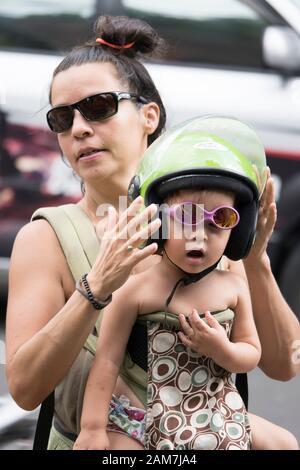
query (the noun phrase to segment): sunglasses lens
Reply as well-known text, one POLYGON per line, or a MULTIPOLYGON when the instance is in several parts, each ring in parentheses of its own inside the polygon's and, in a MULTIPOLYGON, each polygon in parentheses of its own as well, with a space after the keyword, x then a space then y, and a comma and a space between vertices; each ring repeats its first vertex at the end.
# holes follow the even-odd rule
POLYGON ((112 93, 104 93, 89 97, 88 97, 71 106, 63 106, 54 108, 47 113, 47 119, 49 127, 53 132, 60 133, 72 128, 74 113, 74 107, 77 107, 82 115, 88 120, 95 121, 105 119, 112 116, 117 113, 118 107, 118 101, 112 93))
POLYGON ((112 94, 106 93, 102 93, 104 94, 100 94, 93 96, 89 97, 81 101, 79 105, 79 109, 85 117, 89 120, 99 120, 107 118, 113 116, 117 111, 117 101, 112 94))
POLYGON ((220 228, 225 229, 223 228, 228 229, 232 228, 236 225, 238 221, 238 217, 237 214, 232 208, 228 207, 222 207, 224 208, 219 208, 214 214, 213 219, 216 225, 220 228))
POLYGON ((73 120, 74 111, 73 111, 72 107, 65 106, 54 108, 47 113, 47 119, 49 126, 52 131, 57 133, 64 132, 72 126, 73 120))

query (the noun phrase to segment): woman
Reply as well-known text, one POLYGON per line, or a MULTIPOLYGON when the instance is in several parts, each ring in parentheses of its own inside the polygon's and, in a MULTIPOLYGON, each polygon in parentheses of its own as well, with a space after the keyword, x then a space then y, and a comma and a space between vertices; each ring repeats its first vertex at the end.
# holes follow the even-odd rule
MULTIPOLYGON (((48 124, 58 135, 58 141, 63 154, 84 183, 84 196, 75 208, 57 222, 57 218, 41 212, 36 214, 36 219, 21 230, 16 239, 11 259, 7 330, 7 374, 10 391, 17 403, 25 409, 35 409, 56 387, 55 415, 49 448, 72 448, 72 442, 79 431, 83 392, 92 358, 87 339, 93 341, 92 331, 100 313, 96 308, 109 302, 109 296, 125 282, 131 271, 139 272, 158 260, 149 258, 156 250, 155 243, 141 251, 137 249, 143 234, 138 238, 124 237, 127 228, 126 219, 135 224, 139 202, 120 215, 119 221, 114 222, 114 212, 107 218, 96 216, 97 207, 105 203, 117 208, 119 196, 126 196, 128 184, 145 149, 161 133, 165 123, 164 107, 153 82, 136 56, 154 52, 161 46, 161 40, 148 24, 122 17, 101 17, 96 26, 96 40, 71 52, 55 70, 50 91, 50 102, 54 109, 48 115, 48 124), (102 238, 100 247, 95 245, 95 226, 98 234, 106 224, 106 231, 102 238), (75 288, 75 284, 87 270, 89 275, 78 286, 81 293, 75 288), (77 219, 78 240, 71 234, 77 219), (80 241, 86 235, 91 235, 87 242, 88 250, 80 241), (79 268, 76 262, 82 251, 83 260, 79 268), (127 92, 121 95, 115 92, 127 92)), ((271 180, 269 180, 259 226, 259 234, 251 254, 245 264, 263 351, 262 368, 271 377, 286 380, 295 374, 298 367, 291 362, 292 341, 300 337, 298 322, 282 298, 271 272, 265 249, 275 221, 275 207, 271 180), (277 368, 278 357, 282 358, 277 368)), ((134 407, 137 398, 123 380, 119 379, 114 394, 128 396, 134 407)), ((242 263, 228 263, 228 269, 240 272, 243 268, 242 263)), ((151 232, 158 228, 151 225, 151 232)), ((147 219, 149 211, 142 216, 147 219)))

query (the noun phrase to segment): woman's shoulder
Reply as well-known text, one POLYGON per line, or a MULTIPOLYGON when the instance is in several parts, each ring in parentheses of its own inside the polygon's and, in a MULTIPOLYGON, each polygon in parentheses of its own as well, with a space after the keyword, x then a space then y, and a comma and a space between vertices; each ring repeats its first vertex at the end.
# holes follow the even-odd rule
POLYGON ((52 240, 55 241, 56 237, 55 238, 55 233, 52 227, 47 220, 43 219, 36 219, 38 220, 33 220, 24 225, 19 231, 16 237, 15 242, 21 243, 30 243, 35 242, 39 245, 40 243, 44 243, 47 238, 48 241, 52 240))
POLYGON ((66 226, 63 219, 66 219, 66 215, 65 211, 68 207, 72 208, 77 206, 74 204, 70 204, 66 205, 53 207, 46 207, 37 209, 33 214, 30 221, 21 228, 17 235, 15 242, 19 244, 27 243, 31 244, 35 243, 37 247, 42 246, 45 248, 49 249, 53 247, 59 251, 62 251, 59 241, 58 233, 63 230, 66 226))
POLYGON ((74 289, 74 282, 61 246, 55 232, 49 223, 43 219, 39 219, 28 223, 21 228, 16 237, 13 248, 11 258, 11 276, 17 279, 19 275, 22 276, 30 271, 30 276, 35 279, 41 278, 39 282, 49 283, 55 279, 58 285, 62 286, 67 298, 74 289))
POLYGON ((47 264, 49 271, 53 266, 53 269, 61 271, 65 265, 65 258, 61 247, 55 232, 50 224, 44 219, 39 219, 30 222, 23 226, 19 231, 15 239, 11 258, 13 262, 23 259, 27 262, 40 259, 41 262, 47 264))

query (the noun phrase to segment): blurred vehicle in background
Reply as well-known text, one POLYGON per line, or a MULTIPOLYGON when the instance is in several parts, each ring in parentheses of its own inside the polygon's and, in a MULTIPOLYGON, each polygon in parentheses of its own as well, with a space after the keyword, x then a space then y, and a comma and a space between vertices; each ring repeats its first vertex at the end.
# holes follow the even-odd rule
POLYGON ((148 68, 163 97, 168 112, 168 125, 199 115, 215 113, 235 116, 253 125, 260 135, 265 145, 269 165, 275 178, 279 217, 276 229, 269 248, 273 269, 287 300, 300 318, 300 207, 298 203, 300 195, 300 0, 151 0, 39 0, 1 0, 0 7, 0 272, 0 292, 3 296, 6 290, 8 261, 15 236, 19 228, 28 221, 35 208, 77 200, 80 195, 80 184, 74 178, 70 169, 62 163, 55 136, 47 130, 45 116, 47 110, 49 86, 53 69, 67 50, 86 39, 90 39, 94 21, 101 14, 123 14, 144 19, 169 41, 170 48, 163 62, 147 63, 148 68))

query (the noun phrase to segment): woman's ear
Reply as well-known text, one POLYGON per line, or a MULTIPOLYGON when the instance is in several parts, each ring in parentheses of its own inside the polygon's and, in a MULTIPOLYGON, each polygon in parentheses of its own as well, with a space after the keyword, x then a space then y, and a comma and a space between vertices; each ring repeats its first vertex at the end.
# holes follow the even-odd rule
POLYGON ((158 126, 159 122, 160 114, 160 110, 158 105, 154 102, 152 102, 145 104, 142 108, 143 118, 143 122, 145 130, 147 135, 149 135, 153 134, 158 126))

